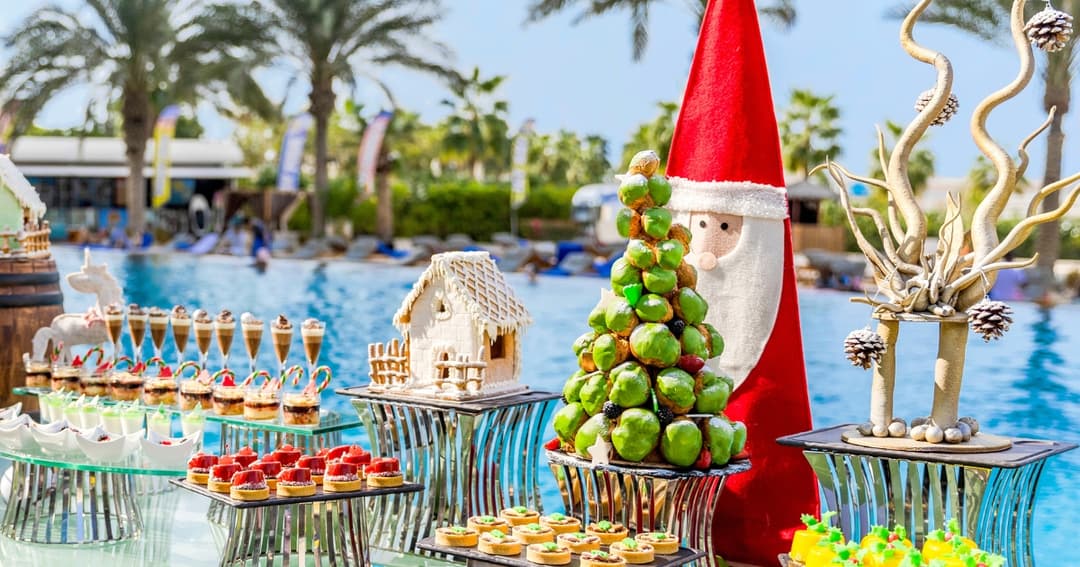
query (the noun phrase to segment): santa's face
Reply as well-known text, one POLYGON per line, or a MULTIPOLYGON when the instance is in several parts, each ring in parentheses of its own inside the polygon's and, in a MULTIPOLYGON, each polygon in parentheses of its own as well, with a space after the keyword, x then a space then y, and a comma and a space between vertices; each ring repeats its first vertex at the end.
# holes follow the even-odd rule
POLYGON ((690 228, 692 237, 687 261, 698 269, 697 291, 709 302, 707 322, 715 326, 724 338, 725 348, 722 356, 710 362, 717 371, 734 379, 737 388, 756 365, 771 334, 778 309, 782 286, 782 274, 784 262, 784 221, 709 212, 694 212, 680 214, 678 220, 690 228))

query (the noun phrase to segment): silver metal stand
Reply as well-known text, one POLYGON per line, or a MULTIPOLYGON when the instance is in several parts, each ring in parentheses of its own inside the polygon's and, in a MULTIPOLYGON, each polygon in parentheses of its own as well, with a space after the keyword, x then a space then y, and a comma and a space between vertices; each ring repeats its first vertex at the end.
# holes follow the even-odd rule
POLYGON ((917 453, 864 448, 844 443, 840 438, 841 432, 854 426, 842 425, 785 437, 778 440, 781 444, 800 447, 814 470, 825 497, 825 509, 838 512, 839 525, 852 540, 858 541, 875 525, 903 525, 918 546, 933 529, 944 528, 948 519, 957 518, 966 537, 971 537, 984 550, 1005 556, 1010 567, 1034 566, 1031 528, 1037 485, 1046 460, 1054 455, 1076 448, 1074 444, 1011 438, 1013 446, 1004 452, 974 454, 917 453))
POLYGON ((11 494, 0 529, 0 533, 19 541, 47 544, 78 544, 122 541, 136 538, 143 529, 141 516, 134 497, 133 477, 125 474, 94 472, 49 467, 16 460, 11 462, 13 471, 11 494))
MULTIPOLYGON (((268 429, 257 422, 242 424, 221 421, 220 452, 224 455, 246 445, 253 448, 270 450, 284 444, 290 444, 299 449, 305 454, 313 454, 323 448, 331 448, 342 443, 342 428, 322 433, 314 433, 315 427, 312 433, 293 433, 268 429)), ((331 413, 322 417, 321 427, 333 426, 342 421, 342 415, 331 413)), ((354 423, 354 427, 359 425, 354 423)))
POLYGON ((487 400, 457 402, 400 397, 368 392, 365 387, 337 391, 355 398, 352 402, 367 430, 373 454, 398 458, 408 479, 424 484, 425 493, 385 496, 374 499, 370 526, 372 546, 406 552, 413 550, 420 539, 434 535, 435 527, 464 524, 469 516, 483 513, 496 513, 503 508, 520 505, 541 511, 542 504, 539 486, 541 440, 560 394, 544 392, 531 392, 487 400))
POLYGON ((726 477, 750 470, 750 461, 736 461, 722 468, 705 471, 688 471, 632 466, 611 465, 595 466, 589 461, 559 452, 548 451, 547 456, 559 486, 568 514, 582 519, 585 523, 602 520, 618 522, 637 532, 666 531, 677 535, 686 547, 704 552, 703 565, 716 565, 712 539, 713 516, 726 477))
POLYGON ((366 506, 362 498, 251 508, 231 509, 229 523, 221 529, 227 530, 222 552, 221 566, 265 563, 269 565, 301 565, 358 566, 370 564, 367 547, 366 506))

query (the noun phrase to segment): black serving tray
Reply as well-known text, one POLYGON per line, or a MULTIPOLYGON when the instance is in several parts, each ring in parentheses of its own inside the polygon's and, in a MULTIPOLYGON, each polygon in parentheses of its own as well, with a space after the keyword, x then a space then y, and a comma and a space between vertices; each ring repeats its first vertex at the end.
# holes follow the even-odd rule
POLYGON ((206 486, 189 482, 184 478, 169 479, 169 483, 237 509, 244 509, 297 504, 334 501, 393 494, 420 492, 424 489, 423 485, 412 483, 406 483, 401 486, 393 487, 368 487, 364 481, 360 490, 348 492, 324 492, 322 486, 317 485, 315 495, 303 497, 279 497, 272 488, 269 499, 258 501, 241 501, 232 499, 226 494, 209 491, 206 486))
MULTIPOLYGON (((529 562, 526 558, 526 545, 522 545, 522 553, 518 556, 504 556, 490 555, 479 551, 474 547, 454 547, 437 545, 433 536, 419 540, 417 548, 427 551, 462 557, 472 561, 483 563, 502 565, 509 567, 536 567, 540 564, 529 562)), ((654 561, 649 563, 636 565, 633 567, 672 567, 684 565, 706 556, 704 552, 682 547, 675 554, 667 555, 656 555, 654 561)), ((580 567, 580 558, 578 554, 572 554, 570 563, 563 567, 580 567)))

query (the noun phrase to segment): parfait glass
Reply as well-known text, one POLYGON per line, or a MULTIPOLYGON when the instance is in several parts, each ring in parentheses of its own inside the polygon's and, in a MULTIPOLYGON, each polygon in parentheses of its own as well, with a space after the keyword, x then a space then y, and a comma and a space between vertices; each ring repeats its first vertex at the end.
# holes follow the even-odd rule
POLYGON ((273 344, 276 357, 279 364, 278 371, 278 376, 284 377, 286 365, 291 345, 293 334, 293 326, 284 315, 279 315, 271 326, 271 331, 273 344))
POLYGON ((314 376, 316 369, 325 333, 325 323, 314 319, 306 319, 301 326, 301 333, 307 365, 307 372, 308 376, 314 376))
POLYGON ((208 354, 213 341, 214 327, 213 321, 205 311, 200 309, 193 314, 193 326, 196 340, 196 344, 199 352, 199 360, 200 368, 205 369, 207 365, 208 354))
POLYGON ((107 307, 104 314, 108 336, 113 348, 112 359, 113 366, 115 365, 119 357, 120 342, 122 337, 123 323, 123 312, 121 308, 114 304, 107 307))
POLYGON ((257 356, 261 345, 261 338, 263 334, 264 324, 262 320, 258 319, 250 313, 244 313, 240 320, 245 347, 249 359, 250 373, 256 373, 257 356))
POLYGON ((223 368, 228 368, 228 362, 236 326, 236 323, 230 312, 223 309, 214 322, 214 328, 217 334, 218 344, 223 360, 223 368))
POLYGON ((134 361, 137 363, 142 361, 142 348, 145 337, 148 318, 147 313, 138 306, 133 304, 129 307, 128 316, 128 324, 130 336, 134 352, 134 361))
POLYGON ((186 347, 190 334, 192 322, 183 306, 178 305, 173 308, 171 319, 172 330, 174 341, 178 354, 178 365, 183 364, 186 347))
POLYGON ((149 310, 148 318, 152 343, 154 351, 154 357, 160 359, 167 334, 169 319, 169 314, 159 307, 154 307, 149 310))

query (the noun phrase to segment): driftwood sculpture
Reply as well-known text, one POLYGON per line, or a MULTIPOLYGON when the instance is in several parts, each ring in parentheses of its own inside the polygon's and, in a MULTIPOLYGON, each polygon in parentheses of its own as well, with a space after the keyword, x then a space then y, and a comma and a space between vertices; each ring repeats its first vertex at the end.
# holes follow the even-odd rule
POLYGON ((873 367, 870 422, 858 430, 868 440, 909 435, 907 424, 893 415, 893 393, 896 367, 895 348, 901 322, 932 322, 940 325, 933 403, 929 417, 912 420, 910 435, 916 441, 963 443, 978 434, 978 423, 971 418, 959 418, 958 403, 962 383, 969 319, 978 331, 988 322, 1008 327, 1007 307, 985 301, 999 270, 1029 267, 1037 258, 1011 262, 1005 257, 1020 245, 1037 226, 1061 218, 1077 200, 1080 188, 1073 187, 1055 210, 1039 212, 1041 202, 1049 195, 1074 185, 1080 178, 1077 173, 1036 190, 1028 205, 1025 218, 1000 240, 996 230, 997 222, 1028 166, 1027 145, 1050 125, 1054 113, 1021 143, 1014 157, 987 132, 987 119, 1002 104, 1026 89, 1035 71, 1032 43, 1050 52, 1057 43, 1045 41, 1048 36, 1064 42, 1071 31, 1071 17, 1048 6, 1024 26, 1025 0, 1015 0, 1011 7, 1010 30, 1019 59, 1019 72, 1012 81, 980 102, 974 110, 970 125, 974 142, 996 169, 996 183, 974 210, 969 230, 965 230, 961 212, 967 205, 956 195, 950 194, 936 249, 927 249, 928 219, 919 205, 908 176, 909 155, 931 125, 942 124, 956 112, 957 100, 952 93, 953 69, 947 56, 917 43, 913 36, 914 25, 933 0, 921 0, 904 19, 900 31, 900 45, 912 57, 935 68, 936 84, 919 98, 916 117, 907 125, 891 153, 886 149, 882 132, 878 128, 879 156, 885 181, 853 174, 838 163, 827 162, 814 170, 826 170, 840 187, 840 200, 860 248, 870 264, 879 293, 855 300, 872 305, 874 318, 878 320, 877 337, 848 336, 849 356, 861 346, 875 350, 852 361, 873 367), (876 209, 853 207, 847 186, 849 180, 880 188, 887 196, 887 212, 884 217, 876 209), (883 245, 876 249, 855 223, 859 216, 870 217, 883 245), (970 237, 970 251, 964 249, 970 237))

